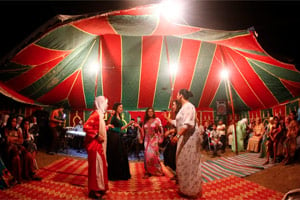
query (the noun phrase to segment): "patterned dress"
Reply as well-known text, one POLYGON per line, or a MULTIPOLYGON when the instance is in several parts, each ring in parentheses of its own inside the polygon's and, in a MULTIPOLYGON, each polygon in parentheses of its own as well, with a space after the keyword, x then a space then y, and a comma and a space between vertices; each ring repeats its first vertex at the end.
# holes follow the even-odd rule
POLYGON ((143 126, 145 135, 144 144, 145 149, 144 158, 144 165, 146 173, 150 174, 151 175, 159 176, 163 175, 162 167, 161 166, 159 156, 159 143, 162 142, 163 138, 163 131, 161 121, 158 117, 153 120, 150 119, 150 120, 143 126), (159 131, 157 127, 159 127, 159 131))
POLYGON ((188 127, 188 130, 179 138, 177 146, 176 159, 176 173, 178 178, 179 188, 180 192, 185 195, 194 197, 202 195, 202 186, 201 169, 200 156, 201 158, 200 147, 201 143, 200 138, 200 133, 196 125, 195 115, 196 113, 195 108, 189 101, 182 106, 176 117, 176 121, 177 133, 181 128, 188 127))

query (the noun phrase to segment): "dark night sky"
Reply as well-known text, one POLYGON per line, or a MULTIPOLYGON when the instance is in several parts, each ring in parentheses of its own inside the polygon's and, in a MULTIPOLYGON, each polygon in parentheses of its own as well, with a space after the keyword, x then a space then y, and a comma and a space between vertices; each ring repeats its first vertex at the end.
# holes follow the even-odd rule
MULTIPOLYGON (((190 25, 206 28, 225 30, 237 30, 246 29, 253 26, 258 34, 258 40, 262 47, 272 56, 282 61, 296 64, 298 71, 300 68, 300 51, 298 46, 300 43, 300 36, 298 31, 300 19, 299 15, 300 5, 300 1, 293 1, 289 2, 283 1, 227 1, 221 0, 213 1, 191 0, 186 0, 184 3, 184 19, 190 25)), ((74 14, 82 14, 116 10, 129 8, 134 6, 158 2, 160 0, 146 0, 112 1, 96 0, 94 1, 33 1, 29 2, 23 1, 0 1, 0 13, 1 17, 0 58, 4 56, 27 37, 40 26, 56 15, 61 14, 73 15, 74 14)))

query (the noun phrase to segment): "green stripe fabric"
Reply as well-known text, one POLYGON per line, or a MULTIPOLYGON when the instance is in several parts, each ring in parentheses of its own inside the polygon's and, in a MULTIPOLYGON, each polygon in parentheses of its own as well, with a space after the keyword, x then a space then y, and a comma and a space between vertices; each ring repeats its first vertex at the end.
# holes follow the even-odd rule
POLYGON ((83 63, 80 63, 85 59, 87 55, 90 51, 90 49, 94 42, 94 40, 91 41, 81 46, 76 49, 71 53, 62 61, 54 68, 51 70, 41 78, 28 87, 22 90, 21 91, 20 93, 31 98, 35 99, 40 97, 45 94, 51 90, 56 86, 74 73, 83 63))
POLYGON ((89 108, 94 108, 95 90, 95 84, 97 75, 94 70, 96 70, 91 68, 98 67, 98 73, 101 69, 100 64, 98 61, 99 39, 99 36, 94 42, 92 45, 91 50, 89 54, 85 63, 82 68, 82 75, 83 87, 85 99, 86 107, 89 108))
POLYGON ((142 37, 122 36, 122 102, 125 109, 129 109, 133 110, 137 108, 138 106, 139 87, 140 77, 141 62, 141 58, 142 50, 141 51, 142 37))
MULTIPOLYGON (((280 73, 278 72, 285 73, 292 72, 289 70, 285 70, 283 71, 279 69, 277 70, 272 71, 272 74, 267 71, 266 71, 265 67, 268 65, 264 65, 264 66, 260 63, 261 64, 257 65, 259 63, 251 61, 250 60, 250 64, 254 70, 262 80, 269 89, 271 92, 279 102, 282 102, 286 100, 286 99, 290 99, 293 97, 290 93, 281 82, 278 78, 280 78, 274 76, 275 74, 273 73, 280 73)), ((280 76, 285 76, 282 74, 280 74, 280 76)))
POLYGON ((226 83, 223 79, 220 83, 220 84, 214 97, 214 98, 210 104, 210 107, 214 109, 214 110, 218 110, 217 109, 216 101, 227 101, 229 100, 229 96, 227 86, 226 88, 226 83))
POLYGON ((247 106, 242 99, 238 94, 232 85, 230 84, 232 94, 233 102, 235 110, 235 112, 239 112, 245 110, 250 110, 250 107, 247 106))
POLYGON ((91 35, 85 32, 83 32, 70 25, 65 25, 65 26, 58 28, 55 29, 41 38, 36 44, 46 48, 58 50, 69 50, 73 49, 86 42, 87 42, 95 37, 94 35, 91 35))
POLYGON ((248 53, 256 55, 265 56, 267 56, 264 52, 251 50, 244 49, 238 48, 233 48, 231 49, 235 49, 239 51, 248 53))
POLYGON ((20 75, 21 74, 31 69, 33 67, 29 66, 26 66, 18 64, 11 62, 10 62, 5 66, 1 67, 0 74, 0 80, 4 82, 9 80, 20 75))
POLYGON ((190 91, 192 92, 194 96, 191 100, 192 103, 197 107, 198 107, 203 90, 210 67, 212 62, 216 47, 216 46, 217 45, 209 43, 203 42, 201 44, 197 62, 196 63, 194 75, 193 79, 191 83, 190 91))
POLYGON ((160 61, 157 79, 153 106, 155 110, 163 110, 168 108, 169 104, 171 91, 170 78, 169 68, 168 63, 166 51, 166 47, 163 40, 163 42, 160 61))
POLYGON ((249 59, 249 62, 253 63, 253 65, 254 65, 261 68, 263 70, 270 72, 272 72, 273 75, 278 77, 279 78, 285 79, 290 81, 299 82, 300 82, 300 72, 298 71, 294 71, 287 69, 279 67, 265 63, 255 60, 249 59))
MULTIPOLYGON (((169 57, 169 61, 171 65, 174 64, 178 64, 179 62, 180 53, 181 51, 182 39, 180 38, 169 36, 165 36, 164 38, 168 48, 169 57)), ((172 83, 173 85, 175 81, 175 77, 173 77, 172 79, 172 83)), ((165 43, 162 44, 165 45, 165 43)), ((178 67, 180 67, 179 65, 178 67)))
POLYGON ((191 39, 205 41, 217 41, 229 39, 240 36, 242 36, 250 34, 248 30, 238 31, 224 31, 205 29, 200 30, 200 31, 189 34, 187 34, 180 37, 187 39, 191 39))
POLYGON ((114 29, 117 33, 117 34, 127 36, 140 36, 151 35, 152 33, 155 29, 157 25, 158 21, 158 16, 151 15, 146 15, 140 16, 142 15, 135 16, 124 15, 120 16, 108 16, 108 18, 109 22, 114 29))

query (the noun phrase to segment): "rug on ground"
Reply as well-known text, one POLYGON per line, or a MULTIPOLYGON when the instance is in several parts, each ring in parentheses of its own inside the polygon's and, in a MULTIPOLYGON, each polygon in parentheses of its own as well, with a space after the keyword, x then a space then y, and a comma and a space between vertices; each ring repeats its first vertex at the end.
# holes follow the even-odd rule
POLYGON ((259 154, 257 153, 245 153, 236 156, 230 157, 221 157, 220 159, 214 160, 209 160, 202 163, 202 174, 203 182, 207 182, 218 179, 226 177, 233 175, 239 177, 244 177, 270 167, 274 165, 272 164, 262 165, 265 161, 265 159, 263 158, 259 158, 259 154))
MULTIPOLYGON (((266 188, 255 183, 239 178, 255 172, 269 166, 263 166, 260 160, 253 159, 255 155, 245 154, 229 158, 222 158, 217 160, 202 162, 203 174, 203 195, 201 199, 281 199, 283 194, 266 188)), ((38 175, 44 178, 42 181, 32 181, 23 183, 15 186, 9 189, 0 191, 0 199, 87 199, 87 161, 67 157, 57 161, 46 167, 39 170, 38 175)), ((144 171, 144 167, 142 162, 130 162, 131 179, 127 181, 109 181, 109 190, 105 196, 106 199, 182 199, 177 193, 177 186, 174 181, 169 180, 172 174, 162 165, 166 176, 156 177, 151 177, 147 179, 143 179, 144 171)))

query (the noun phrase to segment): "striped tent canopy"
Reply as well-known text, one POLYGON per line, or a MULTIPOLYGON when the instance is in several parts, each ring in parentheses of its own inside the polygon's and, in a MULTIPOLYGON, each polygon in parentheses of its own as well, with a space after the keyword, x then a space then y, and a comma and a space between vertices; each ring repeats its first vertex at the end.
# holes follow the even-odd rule
POLYGON ((6 95, 12 91, 20 96, 24 96, 21 100, 41 104, 53 105, 62 103, 73 108, 80 109, 93 108, 94 96, 103 95, 108 97, 111 106, 114 102, 122 102, 125 109, 130 110, 137 110, 152 106, 158 110, 168 109, 171 100, 176 98, 177 92, 182 88, 190 89, 195 96, 190 101, 199 109, 216 109, 216 101, 230 101, 227 82, 220 77, 220 73, 224 68, 229 71, 228 82, 232 92, 234 106, 237 111, 267 108, 300 96, 300 75, 294 65, 281 62, 273 58, 264 51, 257 41, 253 30, 229 31, 214 30, 173 23, 165 18, 158 9, 159 4, 153 4, 130 9, 92 15, 70 16, 60 15, 56 17, 57 21, 43 27, 42 31, 36 32, 26 44, 12 55, 0 69, 1 84, 9 88, 0 91, 6 95), (177 73, 170 73, 173 64, 177 64, 177 73))

